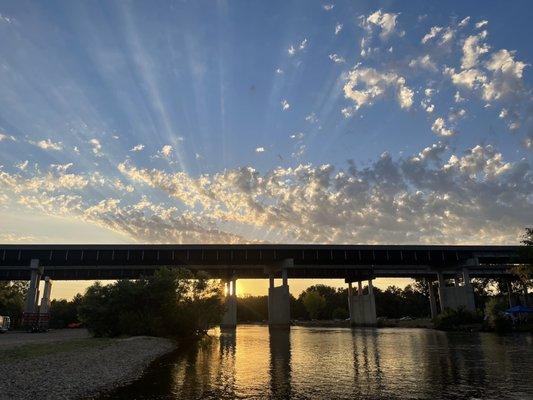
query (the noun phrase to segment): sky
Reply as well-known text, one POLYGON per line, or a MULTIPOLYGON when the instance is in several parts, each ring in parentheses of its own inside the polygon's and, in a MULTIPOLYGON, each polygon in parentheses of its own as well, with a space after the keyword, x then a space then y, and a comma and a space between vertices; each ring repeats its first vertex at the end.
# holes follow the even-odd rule
MULTIPOLYGON (((524 227, 533 225, 533 98, 531 1, 500 2, 428 1, 201 1, 58 1, 36 2, 0 1, 0 243, 246 243, 517 244, 524 227)), ((266 293, 264 282, 239 282, 238 292, 266 293)), ((86 284, 56 283, 56 295, 70 296, 86 284)), ((296 282, 293 290, 300 290, 310 283, 296 282)))

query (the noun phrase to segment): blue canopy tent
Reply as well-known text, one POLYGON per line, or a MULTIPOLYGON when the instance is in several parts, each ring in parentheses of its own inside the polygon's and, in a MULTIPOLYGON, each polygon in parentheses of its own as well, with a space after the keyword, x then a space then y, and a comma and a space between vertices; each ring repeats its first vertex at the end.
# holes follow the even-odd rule
POLYGON ((529 313, 533 313, 533 308, 529 307, 526 307, 521 305, 517 305, 506 310, 506 313, 512 314, 529 313))

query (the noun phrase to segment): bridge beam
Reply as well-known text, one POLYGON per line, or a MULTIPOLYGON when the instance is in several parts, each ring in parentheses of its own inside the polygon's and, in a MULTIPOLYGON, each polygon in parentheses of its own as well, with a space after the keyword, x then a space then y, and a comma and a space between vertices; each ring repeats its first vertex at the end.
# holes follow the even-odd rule
POLYGON ((288 270, 295 265, 293 259, 286 259, 280 264, 282 280, 282 285, 277 287, 274 284, 274 279, 273 275, 274 271, 270 271, 269 281, 268 304, 269 326, 271 328, 290 328, 290 297, 288 281, 288 270))
POLYGON ((355 297, 352 293, 351 282, 349 284, 348 296, 350 316, 350 324, 356 326, 375 326, 377 322, 375 300, 372 281, 371 278, 368 282, 368 293, 363 295, 362 282, 358 280, 358 293, 355 297))
POLYGON ((232 278, 224 282, 225 288, 225 311, 222 319, 221 326, 222 329, 235 329, 237 324, 237 309, 236 286, 236 278, 232 278))

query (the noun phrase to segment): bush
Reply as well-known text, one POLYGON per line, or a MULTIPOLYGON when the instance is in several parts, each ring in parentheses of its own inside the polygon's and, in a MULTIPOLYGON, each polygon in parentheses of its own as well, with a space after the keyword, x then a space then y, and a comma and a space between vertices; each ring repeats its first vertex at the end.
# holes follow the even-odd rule
POLYGON ((223 312, 221 287, 208 280, 206 275, 193 277, 190 271, 164 268, 155 272, 153 276, 136 280, 121 280, 106 286, 96 283, 87 289, 78 309, 79 318, 95 336, 143 335, 173 337, 178 336, 194 336, 206 331, 210 327, 220 322, 223 312))
POLYGON ((501 333, 512 329, 512 322, 510 318, 504 315, 504 313, 507 308, 507 303, 502 299, 496 298, 492 298, 487 302, 485 307, 486 325, 485 327, 489 330, 493 330, 501 333))
POLYGON ((55 299, 51 301, 50 312, 50 328, 55 329, 61 329, 67 327, 67 325, 71 323, 75 323, 79 322, 78 317, 78 308, 83 297, 79 294, 74 297, 73 301, 68 301, 64 299, 55 300, 55 299))
POLYGON ((457 309, 451 309, 447 308, 440 314, 434 319, 434 328, 442 330, 455 330, 459 329, 462 325, 466 325, 481 322, 481 318, 475 313, 467 311, 464 307, 461 307, 457 309))
POLYGON ((344 308, 338 307, 333 310, 332 317, 333 319, 337 319, 344 320, 348 318, 349 318, 349 311, 344 308))

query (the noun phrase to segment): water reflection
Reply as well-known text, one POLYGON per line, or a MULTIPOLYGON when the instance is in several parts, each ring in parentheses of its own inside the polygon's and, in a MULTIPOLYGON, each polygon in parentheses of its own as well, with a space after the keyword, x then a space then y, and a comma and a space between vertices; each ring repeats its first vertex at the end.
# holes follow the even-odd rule
POLYGON ((285 329, 274 329, 269 331, 270 365, 270 394, 276 398, 291 398, 291 354, 290 331, 285 329))
POLYGON ((109 399, 225 399, 244 398, 299 399, 332 398, 338 399, 415 398, 451 399, 456 398, 517 398, 533 398, 532 376, 533 336, 523 335, 501 337, 490 334, 464 334, 412 329, 360 329, 306 328, 294 327, 289 331, 270 331, 265 326, 242 326, 233 332, 212 331, 211 337, 198 343, 183 344, 181 349, 153 366, 142 379, 105 397, 109 399))

